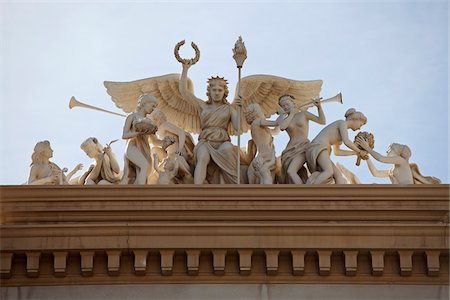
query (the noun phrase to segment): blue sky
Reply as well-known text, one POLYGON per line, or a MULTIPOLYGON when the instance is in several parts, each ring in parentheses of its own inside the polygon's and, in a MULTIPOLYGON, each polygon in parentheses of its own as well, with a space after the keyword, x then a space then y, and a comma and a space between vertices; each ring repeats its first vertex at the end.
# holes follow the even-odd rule
MULTIPOLYGON (((81 161, 87 169, 90 161, 78 146, 88 137, 95 136, 103 143, 121 137, 123 118, 84 109, 68 110, 68 102, 71 96, 90 104, 119 112, 106 93, 103 81, 128 81, 182 71, 173 54, 173 47, 180 40, 195 41, 201 50, 201 59, 190 71, 197 97, 205 99, 207 77, 219 75, 228 78, 232 92, 238 78, 231 51, 238 36, 242 35, 248 49, 248 58, 242 71, 243 75, 267 74, 300 80, 323 79, 322 97, 328 98, 341 91, 344 99, 343 106, 335 103, 324 105, 327 123, 342 118, 348 108, 353 107, 365 113, 369 121, 363 130, 375 134, 375 149, 383 154, 392 141, 410 145, 413 154, 411 161, 419 164, 423 174, 437 176, 448 184, 448 11, 448 1, 349 1, 207 2, 93 1, 37 1, 17 2, 7 1, 0 4, 1 68, 0 79, 1 147, 0 184, 20 184, 27 180, 34 144, 41 140, 49 139, 55 152, 53 161, 62 167, 72 168, 81 161)), ((357 174, 364 183, 388 183, 388 179, 374 179, 364 164, 356 168, 354 157, 333 158, 357 174)), ((287 134, 283 132, 275 138, 277 153, 281 153, 288 141, 287 134)), ((112 146, 122 165, 124 144, 121 140, 112 146)), ((312 123, 308 137, 312 138, 324 127, 312 123)), ((184 47, 181 55, 191 56, 191 49, 184 47)), ((382 169, 390 166, 377 164, 382 169)))

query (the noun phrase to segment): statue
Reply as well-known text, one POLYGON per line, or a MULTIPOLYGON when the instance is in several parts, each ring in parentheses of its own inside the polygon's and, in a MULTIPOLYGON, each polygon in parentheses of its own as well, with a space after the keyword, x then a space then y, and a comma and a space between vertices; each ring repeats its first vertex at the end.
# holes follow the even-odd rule
POLYGON ((431 176, 424 176, 421 174, 417 165, 408 163, 411 156, 411 151, 408 146, 396 143, 389 145, 387 152, 387 156, 384 156, 372 149, 367 141, 361 138, 357 138, 356 143, 369 153, 375 159, 380 162, 393 165, 391 169, 387 170, 378 170, 369 158, 366 161, 369 169, 374 177, 383 178, 389 178, 393 184, 438 184, 442 182, 439 179, 431 176))
POLYGON ((63 174, 69 170, 66 168, 61 169, 59 166, 54 163, 49 161, 50 158, 53 157, 53 151, 50 145, 50 141, 40 141, 35 145, 34 149, 34 153, 32 155, 32 161, 29 178, 27 182, 28 185, 56 185, 69 184, 70 179, 77 171, 81 170, 83 166, 82 164, 78 164, 68 175, 63 174))
POLYGON ((326 126, 312 141, 308 147, 306 153, 307 164, 311 174, 307 182, 309 184, 319 184, 330 183, 334 180, 335 184, 344 184, 348 182, 330 159, 331 149, 338 156, 344 156, 357 155, 366 160, 368 156, 366 151, 360 149, 349 139, 347 130, 350 128, 354 131, 358 130, 367 123, 367 119, 362 112, 357 112, 353 107, 345 113, 345 120, 338 120, 326 126), (342 142, 352 150, 345 150, 339 148, 342 142))
POLYGON ((97 184, 101 185, 106 184, 116 184, 121 180, 119 164, 115 156, 112 152, 110 145, 117 140, 110 142, 104 149, 95 137, 90 137, 83 142, 80 147, 85 152, 87 156, 95 160, 95 161, 83 175, 78 179, 78 183, 82 185, 93 185, 97 184))
POLYGON ((280 116, 279 118, 280 130, 286 130, 290 138, 289 142, 281 156, 282 172, 282 182, 300 184, 306 183, 307 177, 307 171, 303 166, 306 161, 306 150, 309 144, 308 136, 309 128, 309 121, 312 121, 322 125, 326 124, 325 116, 321 107, 320 98, 314 100, 313 102, 318 110, 318 116, 312 114, 307 111, 300 111, 296 108, 294 100, 296 99, 289 95, 283 95, 279 100, 279 104, 281 108, 279 112, 280 116))
POLYGON ((193 150, 195 146, 192 136, 181 128, 168 121, 166 116, 162 110, 156 108, 149 116, 154 125, 156 125, 158 129, 155 136, 151 136, 152 143, 156 146, 151 150, 158 155, 158 160, 162 160, 166 157, 176 155, 182 156, 185 161, 190 165, 194 164, 193 160, 194 160, 193 150))
POLYGON ((159 176, 157 180, 157 184, 163 185, 170 184, 188 184, 193 183, 193 179, 189 167, 183 157, 179 155, 171 155, 165 158, 162 163, 158 165, 158 158, 157 154, 153 154, 154 162, 154 166, 155 172, 159 174, 159 176))
POLYGON ((124 171, 122 179, 122 184, 146 184, 149 173, 150 174, 152 166, 152 162, 151 151, 149 143, 149 136, 155 133, 157 128, 146 116, 152 112, 157 105, 158 101, 155 97, 149 94, 143 94, 138 98, 137 105, 134 112, 128 115, 125 122, 122 138, 127 140, 124 162, 124 171))
MULTIPOLYGON (((199 141, 194 150, 194 159, 195 163, 194 180, 196 184, 209 183, 237 183, 237 164, 238 147, 231 145, 230 135, 236 135, 239 131, 243 133, 249 130, 249 124, 246 124, 244 117, 237 112, 240 105, 244 107, 257 102, 266 116, 274 114, 278 108, 278 98, 284 94, 293 95, 296 99, 296 104, 301 104, 312 99, 319 97, 322 81, 298 81, 270 75, 253 75, 242 78, 235 90, 239 90, 231 104, 227 102, 228 88, 226 80, 220 77, 209 78, 207 90, 208 101, 203 101, 194 95, 192 82, 187 75, 189 68, 199 60, 200 52, 197 46, 193 45, 196 54, 193 59, 182 59, 178 54, 178 50, 184 42, 177 44, 174 51, 177 59, 183 66, 183 74, 171 74, 128 82, 112 82, 106 81, 104 84, 116 105, 126 112, 131 112, 136 106, 136 98, 143 93, 150 93, 158 99, 158 107, 166 116, 169 122, 193 134, 199 134, 199 141)), ((238 50, 236 58, 243 59, 242 54, 238 50)), ((242 168, 246 167, 241 163, 242 168)))
POLYGON ((260 105, 255 103, 247 106, 245 112, 245 117, 247 122, 251 127, 251 137, 256 148, 253 152, 257 152, 257 156, 253 158, 248 169, 248 180, 250 184, 260 183, 261 184, 273 184, 275 175, 276 163, 275 147, 273 143, 273 135, 279 134, 278 122, 265 119, 264 113, 261 109, 260 105), (273 130, 269 129, 269 127, 275 127, 273 130))

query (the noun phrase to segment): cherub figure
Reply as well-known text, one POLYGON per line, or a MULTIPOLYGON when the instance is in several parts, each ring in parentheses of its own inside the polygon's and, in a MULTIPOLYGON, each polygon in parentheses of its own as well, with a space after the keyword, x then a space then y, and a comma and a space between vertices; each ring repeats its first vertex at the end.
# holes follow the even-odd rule
POLYGON ((97 184, 101 185, 106 184, 117 184, 120 180, 120 167, 116 158, 109 144, 104 148, 102 146, 95 137, 90 137, 83 142, 80 147, 87 155, 95 161, 83 175, 78 179, 78 183, 82 185, 93 185, 97 184))
POLYGON ((151 149, 149 143, 149 135, 154 134, 157 129, 146 116, 152 112, 157 105, 158 101, 155 97, 149 94, 143 94, 138 99, 137 105, 134 112, 128 115, 125 122, 122 138, 128 141, 127 142, 125 153, 124 172, 122 180, 122 184, 147 184, 147 179, 152 167, 151 149))
POLYGON ((250 184, 260 183, 261 184, 272 184, 274 181, 274 173, 276 166, 275 148, 273 142, 273 135, 279 134, 279 129, 277 121, 273 121, 265 119, 265 116, 259 104, 254 103, 247 106, 244 113, 247 122, 250 126, 251 136, 256 148, 257 154, 250 164, 247 174, 248 174, 248 180, 250 184), (270 129, 269 127, 274 127, 274 129, 270 129))
POLYGON ((152 152, 158 154, 158 158, 161 162, 166 156, 178 155, 182 156, 189 165, 194 165, 193 156, 194 142, 192 137, 190 134, 174 124, 168 121, 166 115, 160 109, 156 108, 149 116, 153 123, 158 129, 155 135, 151 136, 150 139, 155 146, 152 150, 152 152))
POLYGON ((165 185, 168 184, 193 183, 193 179, 187 164, 181 156, 176 155, 172 155, 165 158, 162 163, 158 165, 158 158, 157 154, 153 154, 154 164, 154 169, 159 175, 157 182, 157 184, 165 185))
POLYGON ((282 183, 288 183, 301 184, 306 183, 307 177, 307 170, 303 167, 306 161, 306 150, 310 143, 308 139, 309 125, 309 121, 312 121, 322 125, 326 123, 325 116, 321 106, 320 100, 321 98, 314 99, 313 104, 318 108, 318 117, 307 111, 300 111, 296 108, 293 95, 284 95, 279 98, 279 104, 281 108, 279 111, 280 116, 278 120, 281 130, 286 130, 290 138, 289 142, 281 156, 282 172, 282 183), (299 177, 301 173, 303 178, 299 177))
POLYGON ((367 119, 362 112, 357 112, 353 107, 345 113, 345 120, 338 120, 328 125, 313 139, 306 152, 307 163, 310 171, 312 173, 307 182, 309 184, 317 184, 330 183, 334 180, 335 184, 345 184, 348 182, 330 159, 331 150, 338 156, 343 156, 358 155, 366 160, 368 156, 366 151, 361 150, 349 139, 347 130, 350 128, 354 131, 358 130, 367 123, 367 119), (342 142, 352 150, 345 150, 339 148, 342 142))
POLYGON ((34 152, 32 155, 32 161, 29 178, 27 182, 28 185, 56 185, 69 184, 70 179, 77 171, 81 170, 83 166, 82 164, 78 164, 68 175, 63 174, 69 170, 66 168, 61 169, 59 166, 49 160, 53 155, 53 151, 50 145, 50 142, 45 140, 37 143, 34 148, 34 152))
POLYGON ((389 145, 386 156, 384 156, 372 149, 365 139, 357 138, 356 143, 369 153, 375 159, 380 162, 393 165, 391 169, 387 170, 378 170, 370 159, 366 160, 369 169, 374 177, 383 178, 389 178, 392 184, 438 184, 442 182, 439 179, 431 176, 423 176, 420 172, 417 165, 408 163, 411 156, 411 149, 406 145, 395 143, 389 145))

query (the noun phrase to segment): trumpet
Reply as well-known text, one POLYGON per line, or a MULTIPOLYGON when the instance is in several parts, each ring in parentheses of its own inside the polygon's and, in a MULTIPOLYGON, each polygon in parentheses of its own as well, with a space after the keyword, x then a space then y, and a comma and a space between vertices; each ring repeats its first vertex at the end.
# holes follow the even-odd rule
POLYGON ((77 100, 76 100, 74 96, 72 96, 69 102, 69 108, 71 109, 74 107, 82 107, 95 110, 104 112, 120 116, 125 117, 126 117, 126 115, 114 112, 100 108, 83 103, 77 100))
MULTIPOLYGON (((342 95, 340 92, 335 96, 327 99, 321 100, 320 102, 321 104, 331 102, 338 102, 342 104, 343 104, 342 95)), ((309 107, 314 105, 315 101, 314 100, 309 102, 308 102, 299 106, 298 107, 298 108, 309 107)))

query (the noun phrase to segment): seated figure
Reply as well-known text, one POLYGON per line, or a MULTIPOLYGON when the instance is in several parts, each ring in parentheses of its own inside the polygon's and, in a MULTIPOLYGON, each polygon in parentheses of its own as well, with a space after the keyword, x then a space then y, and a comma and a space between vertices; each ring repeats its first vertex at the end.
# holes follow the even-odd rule
POLYGON ((120 175, 120 167, 116 158, 109 144, 104 149, 95 137, 90 137, 83 142, 80 147, 89 157, 95 160, 95 161, 83 175, 78 179, 78 183, 82 185, 109 184, 115 184, 119 182, 121 178, 120 175))
POLYGON ((62 169, 54 163, 49 161, 50 158, 53 157, 53 151, 50 145, 50 141, 40 141, 35 145, 34 149, 34 153, 32 155, 32 162, 31 166, 30 173, 27 183, 29 185, 56 185, 69 184, 69 181, 74 174, 78 171, 82 169, 83 165, 79 163, 68 175, 63 174, 68 171, 66 167, 62 169))
POLYGON ((374 177, 383 178, 389 178, 392 184, 438 184, 442 182, 439 179, 431 176, 423 176, 420 172, 417 165, 408 163, 411 156, 411 151, 408 146, 396 143, 389 145, 387 152, 387 156, 384 156, 370 148, 369 144, 363 139, 360 138, 355 141, 359 145, 378 161, 384 163, 393 165, 391 169, 387 170, 378 170, 370 159, 367 160, 367 164, 370 171, 374 177))

